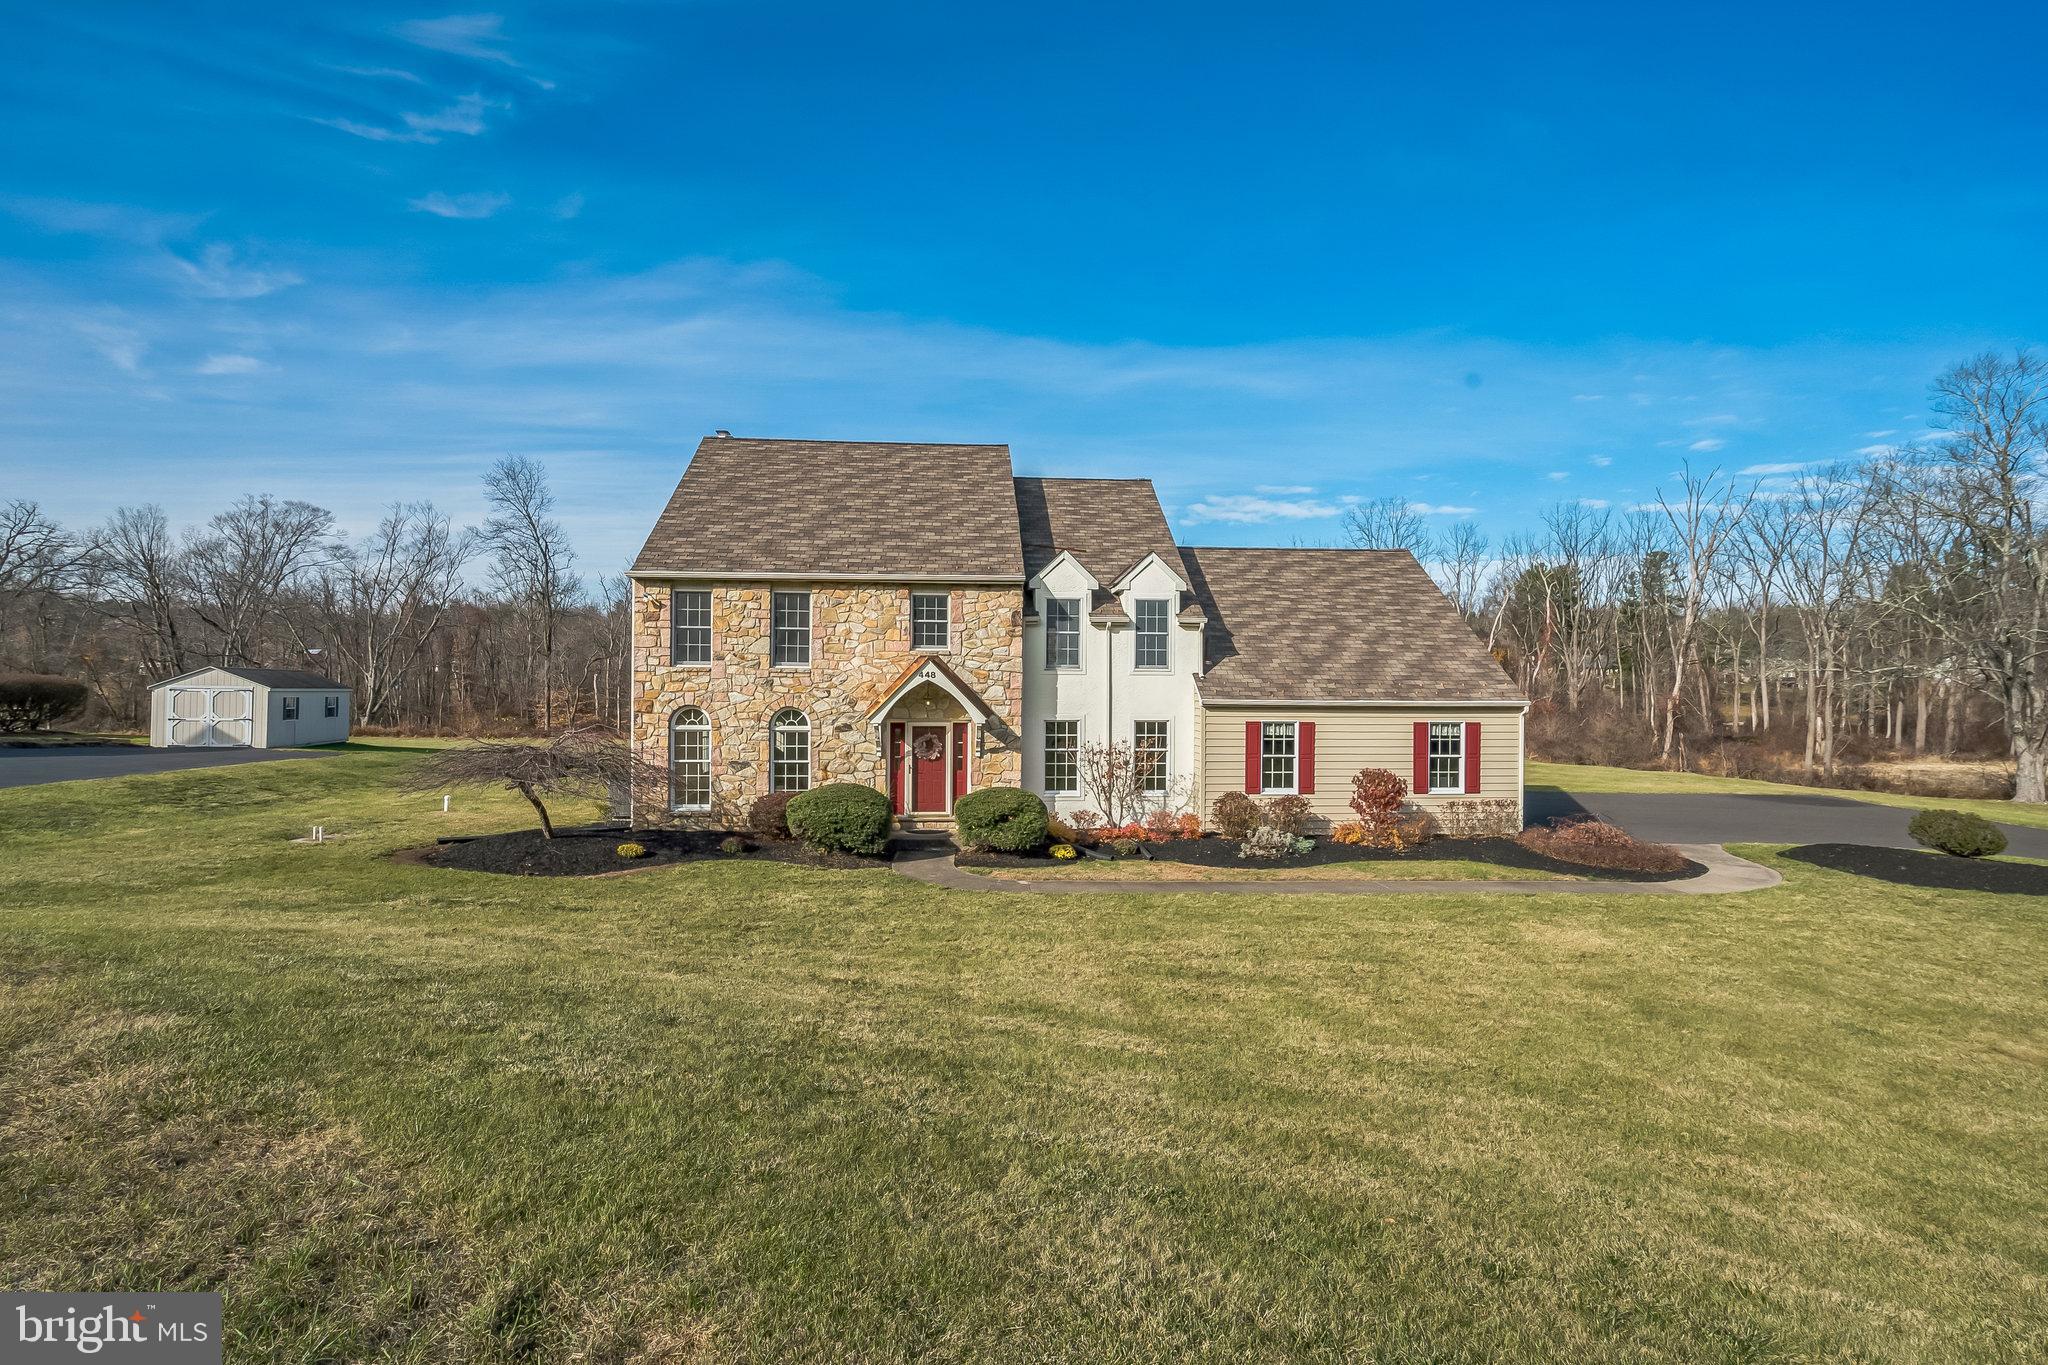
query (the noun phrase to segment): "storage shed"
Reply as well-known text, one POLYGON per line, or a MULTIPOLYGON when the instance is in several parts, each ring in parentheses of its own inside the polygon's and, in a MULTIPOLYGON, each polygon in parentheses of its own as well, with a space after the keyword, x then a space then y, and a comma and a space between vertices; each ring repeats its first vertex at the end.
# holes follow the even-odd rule
POLYGON ((299 670, 234 667, 204 667, 156 683, 151 686, 150 743, 153 747, 242 747, 271 748, 341 743, 349 737, 351 720, 351 689, 323 676, 299 670))

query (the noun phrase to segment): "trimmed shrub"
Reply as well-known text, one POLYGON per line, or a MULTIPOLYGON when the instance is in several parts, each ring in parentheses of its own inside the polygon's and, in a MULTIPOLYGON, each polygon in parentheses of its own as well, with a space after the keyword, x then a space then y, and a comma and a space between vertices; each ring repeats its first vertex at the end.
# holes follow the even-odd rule
POLYGON ((1184 839, 1200 839, 1202 832, 1200 816, 1192 812, 1187 812, 1180 815, 1176 823, 1176 832, 1178 837, 1184 839))
POLYGON ((788 804, 786 817, 791 833, 809 847, 820 850, 875 856, 886 848, 891 818, 889 800, 880 790, 860 784, 840 782, 830 783, 796 795, 788 804))
POLYGON ((1239 858, 1262 860, 1276 860, 1296 851, 1296 837, 1284 830, 1271 826, 1260 826, 1251 831, 1240 843, 1239 858))
POLYGON ((1520 824, 1517 802, 1510 798, 1490 798, 1486 799, 1449 801, 1437 806, 1433 813, 1442 833, 1455 838, 1494 837, 1511 836, 1519 832, 1520 824))
POLYGON ((649 851, 641 844, 634 842, 626 842, 618 845, 615 850, 617 856, 624 859, 637 859, 647 857, 649 851))
POLYGON ((1221 795, 1212 805, 1212 822, 1219 833, 1228 839, 1244 840, 1260 825, 1260 811, 1257 803, 1247 794, 1232 791, 1221 795))
POLYGON ((1305 831, 1312 816, 1312 807, 1307 798, 1297 795, 1287 795, 1272 798, 1266 802, 1260 816, 1261 825, 1299 836, 1305 831))
POLYGON ((729 856, 735 856, 743 854, 747 851, 747 843, 738 836, 729 836, 722 840, 719 846, 721 852, 729 856))
POLYGON ((88 697, 88 689, 84 683, 58 676, 26 673, 0 674, 0 732, 24 732, 43 728, 83 707, 88 697))
POLYGON ((1517 838, 1517 843, 1534 852, 1568 863, 1618 870, 1650 872, 1674 872, 1684 869, 1687 860, 1671 846, 1638 842, 1623 829, 1597 820, 1555 821, 1550 827, 1525 830, 1517 838))
POLYGON ((790 801, 800 793, 783 791, 769 793, 756 799, 749 808, 748 825, 751 832, 768 839, 783 840, 792 838, 787 813, 790 801))
POLYGON ((1942 809, 1924 809, 1915 816, 1909 826, 1909 833, 1920 844, 1954 856, 1975 857, 1995 855, 2004 851, 2008 842, 2002 831, 1989 821, 1973 813, 1942 809))
POLYGON ((1036 794, 1013 788, 996 787, 974 791, 961 796, 955 804, 956 827, 962 845, 971 849, 1019 853, 1032 852, 1044 846, 1050 837, 1050 823, 1044 803, 1036 794))

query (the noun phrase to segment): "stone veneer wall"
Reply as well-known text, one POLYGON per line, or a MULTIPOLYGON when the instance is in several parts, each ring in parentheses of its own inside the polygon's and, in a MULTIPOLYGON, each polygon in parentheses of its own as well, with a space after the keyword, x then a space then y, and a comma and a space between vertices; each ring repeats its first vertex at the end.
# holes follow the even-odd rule
POLYGON ((670 584, 636 581, 633 595, 633 737, 635 749, 658 766, 664 777, 644 783, 633 799, 635 821, 731 828, 743 823, 749 803, 769 789, 769 718, 785 705, 803 709, 811 722, 813 785, 848 780, 885 789, 885 757, 866 713, 915 658, 940 657, 975 690, 996 717, 978 747, 971 785, 1019 785, 1021 780, 1022 674, 1022 589, 951 588, 952 620, 949 650, 914 653, 910 648, 910 586, 812 584, 812 663, 805 669, 771 667, 769 617, 773 590, 799 590, 804 584, 683 584, 712 591, 712 656, 710 665, 675 666, 670 663, 670 584), (666 783, 669 717, 685 704, 703 708, 712 728, 713 809, 707 813, 671 813, 666 783))

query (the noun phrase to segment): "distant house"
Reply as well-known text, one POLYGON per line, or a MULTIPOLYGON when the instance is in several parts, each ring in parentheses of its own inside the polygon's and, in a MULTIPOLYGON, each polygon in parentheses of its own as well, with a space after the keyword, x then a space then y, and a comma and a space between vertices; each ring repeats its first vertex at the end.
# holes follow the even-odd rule
POLYGON ((1303 795, 1322 821, 1349 819, 1350 776, 1366 765, 1399 772, 1424 807, 1475 798, 1521 800, 1524 697, 1407 551, 1196 548, 1176 544, 1150 481, 1013 477, 1008 447, 720 438, 704 439, 633 566, 633 742, 664 760, 666 789, 635 793, 636 819, 693 824, 729 823, 759 794, 848 780, 885 789, 905 825, 949 823, 953 800, 979 786, 1024 786, 1064 813, 1100 804, 1083 783, 1082 750, 1101 741, 1132 745, 1159 805, 1205 812, 1224 791, 1303 795))
POLYGON ((150 744, 155 747, 240 747, 271 748, 331 744, 347 741, 350 733, 352 692, 347 686, 303 670, 233 667, 204 667, 151 684, 150 744))

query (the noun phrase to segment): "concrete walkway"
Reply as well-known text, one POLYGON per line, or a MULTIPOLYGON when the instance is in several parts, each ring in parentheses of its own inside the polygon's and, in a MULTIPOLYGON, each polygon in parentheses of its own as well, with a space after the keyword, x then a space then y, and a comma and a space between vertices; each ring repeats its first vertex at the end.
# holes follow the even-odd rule
POLYGON ((1237 881, 1067 880, 1027 881, 973 873, 955 866, 951 844, 905 844, 896 854, 891 868, 912 879, 953 890, 1054 895, 1123 893, 1154 894, 1296 895, 1303 894, 1379 895, 1424 894, 1709 895, 1762 890, 1782 883, 1778 872, 1736 857, 1718 845, 1678 844, 1679 851, 1708 870, 1689 880, 1650 883, 1611 881, 1326 879, 1237 881))

